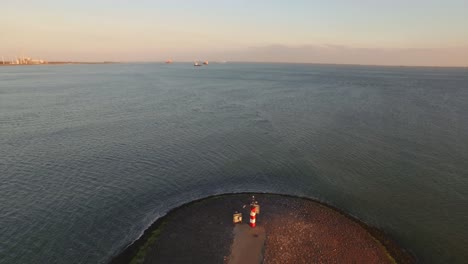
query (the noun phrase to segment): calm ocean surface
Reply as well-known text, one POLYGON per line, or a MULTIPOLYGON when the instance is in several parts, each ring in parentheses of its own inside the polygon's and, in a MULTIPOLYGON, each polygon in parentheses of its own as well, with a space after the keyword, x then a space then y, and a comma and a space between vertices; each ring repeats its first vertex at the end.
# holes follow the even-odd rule
POLYGON ((172 208, 191 200, 218 193, 251 191, 283 193, 311 197, 327 202, 388 233, 425 263, 467 263, 468 253, 468 69, 268 64, 214 64, 196 68, 189 64, 133 64, 0 67, 0 263, 104 263, 135 239, 156 219, 172 208))

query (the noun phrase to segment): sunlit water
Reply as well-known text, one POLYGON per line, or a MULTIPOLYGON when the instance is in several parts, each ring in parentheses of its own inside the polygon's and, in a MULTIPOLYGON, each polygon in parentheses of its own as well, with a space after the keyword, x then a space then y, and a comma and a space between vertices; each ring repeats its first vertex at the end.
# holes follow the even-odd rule
POLYGON ((268 64, 213 64, 196 68, 189 64, 137 64, 0 67, 0 263, 103 263, 140 235, 148 225, 171 208, 194 199, 218 193, 246 191, 286 193, 316 198, 336 206, 370 224, 381 228, 425 262, 444 263, 465 262, 468 255, 468 69, 418 68, 268 64))

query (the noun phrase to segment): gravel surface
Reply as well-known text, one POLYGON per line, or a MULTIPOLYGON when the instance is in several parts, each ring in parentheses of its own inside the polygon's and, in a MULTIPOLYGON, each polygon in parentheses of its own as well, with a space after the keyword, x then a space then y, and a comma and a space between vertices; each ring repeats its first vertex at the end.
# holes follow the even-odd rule
POLYGON ((273 198, 268 197, 261 200, 263 213, 258 225, 264 225, 267 235, 264 258, 264 263, 392 263, 384 247, 377 241, 362 227, 357 223, 336 211, 317 203, 289 197, 273 198))

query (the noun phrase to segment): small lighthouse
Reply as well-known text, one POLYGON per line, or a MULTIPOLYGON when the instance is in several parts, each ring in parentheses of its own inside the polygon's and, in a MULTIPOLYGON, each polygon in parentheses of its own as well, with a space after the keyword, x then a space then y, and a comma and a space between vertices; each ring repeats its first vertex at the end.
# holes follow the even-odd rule
POLYGON ((252 204, 250 208, 250 227, 254 228, 255 226, 256 228, 256 209, 254 205, 252 204))
POLYGON ((256 200, 255 201, 255 196, 252 196, 252 200, 250 206, 250 223, 249 223, 252 228, 256 227, 256 219, 258 214, 260 214, 260 206, 256 200))

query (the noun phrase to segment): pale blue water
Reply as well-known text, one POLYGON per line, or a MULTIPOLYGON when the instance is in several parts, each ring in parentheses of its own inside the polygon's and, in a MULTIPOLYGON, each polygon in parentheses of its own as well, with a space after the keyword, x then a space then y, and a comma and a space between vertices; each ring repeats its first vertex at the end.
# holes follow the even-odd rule
POLYGON ((103 263, 140 235, 150 223, 173 207, 197 198, 224 192, 253 191, 286 193, 316 198, 334 205, 370 224, 382 228, 425 263, 466 263, 468 256, 468 69, 265 64, 213 64, 196 68, 189 64, 137 64, 0 67, 0 263, 103 263))

